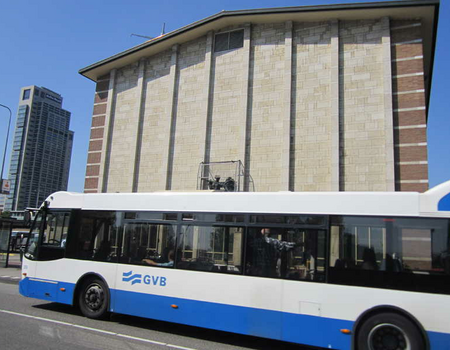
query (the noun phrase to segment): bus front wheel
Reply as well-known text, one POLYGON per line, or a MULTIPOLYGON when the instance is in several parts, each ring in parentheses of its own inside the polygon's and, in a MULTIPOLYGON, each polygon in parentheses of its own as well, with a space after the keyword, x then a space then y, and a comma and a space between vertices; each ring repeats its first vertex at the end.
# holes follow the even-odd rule
POLYGON ((101 319, 107 316, 108 311, 108 307, 109 293, 108 288, 105 283, 101 280, 97 278, 91 278, 84 281, 80 289, 78 301, 79 307, 83 315, 89 318, 96 319, 101 319))
POLYGON ((391 349, 402 350, 424 350, 425 348, 423 340, 419 330, 413 322, 401 315, 394 313, 381 313, 371 317, 364 322, 358 333, 357 340, 358 350, 387 350, 391 349))

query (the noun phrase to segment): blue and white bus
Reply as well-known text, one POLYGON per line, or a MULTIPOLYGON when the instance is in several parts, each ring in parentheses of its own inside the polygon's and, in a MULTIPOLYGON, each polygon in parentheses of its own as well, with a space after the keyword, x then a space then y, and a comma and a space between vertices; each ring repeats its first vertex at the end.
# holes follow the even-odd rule
POLYGON ((118 313, 333 349, 434 349, 450 349, 450 181, 423 193, 388 192, 256 193, 181 192, 96 194, 54 193, 42 205, 32 230, 40 238, 29 242, 24 256, 20 292, 24 296, 77 306, 86 317, 101 318, 110 313, 118 313))

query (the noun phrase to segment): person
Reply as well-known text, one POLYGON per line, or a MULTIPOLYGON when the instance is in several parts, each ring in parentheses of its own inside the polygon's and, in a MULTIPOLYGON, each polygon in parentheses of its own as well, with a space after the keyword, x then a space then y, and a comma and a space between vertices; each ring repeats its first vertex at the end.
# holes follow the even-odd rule
POLYGON ((252 255, 251 259, 252 263, 250 271, 250 274, 258 276, 271 277, 279 277, 279 273, 277 271, 277 265, 279 261, 280 254, 291 250, 300 245, 293 242, 288 242, 269 237, 271 232, 269 228, 263 228, 258 236, 253 241, 250 245, 252 249, 252 255))
POLYGON ((153 261, 155 260, 147 259, 142 259, 142 262, 149 265, 153 266, 172 267, 174 266, 174 251, 172 250, 170 250, 168 254, 168 260, 170 261, 162 263, 153 261))
POLYGON ((375 249, 366 247, 363 252, 363 262, 361 268, 364 270, 377 270, 378 268, 376 260, 376 255, 374 250, 375 249))
POLYGON ((100 244, 97 250, 95 251, 94 256, 94 260, 105 261, 109 260, 107 259, 109 255, 110 251, 110 242, 106 239, 104 239, 100 244))

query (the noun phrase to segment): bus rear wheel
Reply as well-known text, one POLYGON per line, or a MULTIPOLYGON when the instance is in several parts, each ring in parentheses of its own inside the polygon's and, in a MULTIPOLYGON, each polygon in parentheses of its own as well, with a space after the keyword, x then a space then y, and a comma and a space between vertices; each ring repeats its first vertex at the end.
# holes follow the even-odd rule
POLYGON ((108 308, 109 292, 108 288, 105 283, 101 280, 97 278, 91 278, 86 280, 82 284, 78 297, 78 301, 79 307, 83 315, 89 318, 96 319, 100 319, 105 318, 108 313, 108 308))
POLYGON ((358 333, 357 340, 358 350, 424 350, 425 348, 423 340, 419 330, 414 323, 405 317, 395 313, 381 313, 371 317, 364 322, 358 333))

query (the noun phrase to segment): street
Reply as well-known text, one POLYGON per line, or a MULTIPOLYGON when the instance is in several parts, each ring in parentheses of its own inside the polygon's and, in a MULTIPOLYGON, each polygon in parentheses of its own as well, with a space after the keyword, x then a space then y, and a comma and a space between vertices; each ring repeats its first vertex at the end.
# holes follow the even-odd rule
POLYGON ((294 345, 270 340, 215 331, 122 315, 114 314, 107 321, 96 321, 81 316, 78 310, 69 306, 22 297, 18 291, 18 285, 12 280, 6 284, 0 278, 0 335, 3 349, 32 349, 36 350, 45 349, 101 349, 116 350, 131 349, 135 350, 146 349, 158 349, 210 350, 215 349, 222 350, 241 349, 277 349, 295 350, 307 349, 294 345))

